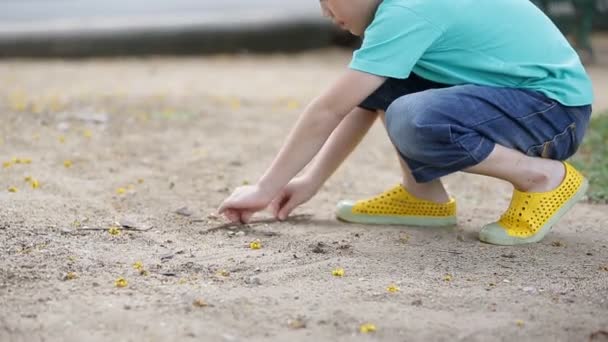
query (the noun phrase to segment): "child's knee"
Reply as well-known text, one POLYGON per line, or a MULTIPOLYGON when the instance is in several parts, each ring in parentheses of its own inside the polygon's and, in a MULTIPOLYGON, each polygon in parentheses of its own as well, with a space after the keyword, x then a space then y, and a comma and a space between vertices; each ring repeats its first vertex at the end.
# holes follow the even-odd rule
POLYGON ((419 93, 401 97, 392 103, 389 107, 386 113, 386 121, 387 131, 393 143, 404 156, 418 160, 424 160, 424 155, 429 149, 433 149, 438 144, 448 144, 453 142, 451 134, 450 124, 443 113, 445 106, 441 103, 440 99, 434 98, 428 94, 419 93))

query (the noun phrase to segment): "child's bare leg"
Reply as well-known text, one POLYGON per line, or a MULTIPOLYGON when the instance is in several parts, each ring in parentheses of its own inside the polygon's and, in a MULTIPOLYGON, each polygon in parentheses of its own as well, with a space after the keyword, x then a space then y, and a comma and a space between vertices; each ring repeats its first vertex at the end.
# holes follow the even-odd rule
POLYGON ((466 172, 489 176, 501 179, 510 182, 516 189, 526 192, 546 192, 556 188, 563 180, 565 173, 564 164, 559 161, 548 159, 528 156, 518 151, 501 146, 497 144, 489 156, 480 163, 464 170, 466 172))
MULTIPOLYGON (((424 183, 420 183, 416 182, 409 168, 395 148, 402 171, 402 178, 403 186, 413 195, 419 198, 439 203, 444 203, 449 201, 449 197, 440 179, 438 179, 424 183)), ((378 111, 380 117, 386 129, 385 111, 378 111)))

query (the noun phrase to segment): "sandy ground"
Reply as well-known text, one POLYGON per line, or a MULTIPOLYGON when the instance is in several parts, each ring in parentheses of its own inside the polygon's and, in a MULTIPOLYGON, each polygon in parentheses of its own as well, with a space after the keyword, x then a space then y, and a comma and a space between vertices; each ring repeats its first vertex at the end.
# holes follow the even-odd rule
MULTIPOLYGON (((376 125, 355 153, 312 201, 300 208, 294 221, 209 231, 223 222, 212 214, 233 187, 255 180, 270 162, 302 106, 338 75, 350 56, 344 51, 321 51, 292 56, 234 56, 64 61, 0 61, 1 159, 31 159, 31 163, 15 163, 0 171, 0 341, 170 341, 174 340, 241 341, 248 340, 399 341, 542 341, 607 341, 599 332, 608 330, 608 251, 606 206, 582 203, 566 216, 540 244, 518 247, 498 247, 479 243, 475 235, 483 224, 497 219, 509 202, 511 188, 500 181, 457 173, 446 178, 447 187, 459 202, 459 222, 456 228, 370 227, 335 221, 332 208, 339 199, 370 196, 399 182, 397 162, 382 128, 376 125), (108 230, 117 220, 144 230, 111 235, 108 230), (365 322, 376 325, 376 333, 361 334, 358 327, 365 322), (40 182, 36 190, 23 179, 29 175, 40 182), (259 238, 262 249, 249 249, 249 242, 259 238), (129 283, 124 289, 114 286, 120 276, 129 283), (343 277, 332 276, 332 270, 341 267, 346 271, 343 277), (386 287, 394 283, 401 290, 391 294, 386 287), (132 267, 138 261, 143 262, 144 274, 132 267), (14 193, 6 191, 11 185, 19 189, 14 193)), ((600 65, 592 69, 594 79, 605 87, 608 76, 600 65)))

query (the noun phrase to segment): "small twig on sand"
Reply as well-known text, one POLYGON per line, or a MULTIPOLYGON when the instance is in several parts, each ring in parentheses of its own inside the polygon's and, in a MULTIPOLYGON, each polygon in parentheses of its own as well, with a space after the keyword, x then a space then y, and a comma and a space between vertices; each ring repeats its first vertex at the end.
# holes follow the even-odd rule
MULTIPOLYGON (((129 231, 133 231, 144 232, 152 229, 154 227, 151 227, 143 229, 131 227, 120 226, 119 229, 129 231)), ((89 227, 85 228, 81 228, 74 230, 77 231, 99 231, 108 230, 108 228, 104 228, 94 227, 90 228, 89 227)))
POLYGON ((220 230, 233 230, 237 229, 250 228, 255 225, 275 223, 278 222, 287 222, 294 223, 305 222, 309 221, 313 215, 303 214, 301 215, 296 215, 289 217, 284 221, 280 221, 274 218, 255 220, 245 224, 238 222, 230 222, 219 225, 200 232, 200 234, 206 234, 220 230))

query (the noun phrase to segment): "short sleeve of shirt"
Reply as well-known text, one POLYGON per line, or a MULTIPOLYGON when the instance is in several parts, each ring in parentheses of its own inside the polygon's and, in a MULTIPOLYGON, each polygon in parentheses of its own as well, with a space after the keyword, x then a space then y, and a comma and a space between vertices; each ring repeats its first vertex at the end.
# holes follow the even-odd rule
POLYGON ((379 7, 372 22, 365 32, 361 48, 354 52, 349 68, 360 71, 384 77, 403 79, 408 77, 416 63, 423 55, 442 35, 442 30, 409 8, 384 1, 379 7))

